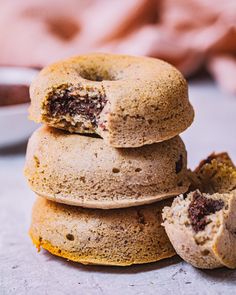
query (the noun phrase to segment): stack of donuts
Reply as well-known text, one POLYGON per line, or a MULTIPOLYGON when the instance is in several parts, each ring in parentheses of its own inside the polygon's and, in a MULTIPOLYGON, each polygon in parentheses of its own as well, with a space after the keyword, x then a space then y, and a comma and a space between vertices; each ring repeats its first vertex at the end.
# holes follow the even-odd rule
POLYGON ((38 196, 33 208, 30 235, 33 242, 38 248, 43 248, 56 255, 85 264, 128 265, 152 262, 176 255, 162 225, 162 208, 170 205, 174 196, 184 193, 188 190, 189 182, 187 175, 187 157, 185 145, 178 135, 191 125, 194 115, 193 109, 189 102, 187 84, 180 72, 170 65, 160 60, 144 57, 134 57, 122 55, 100 54, 91 54, 72 58, 58 62, 43 69, 32 84, 30 91, 31 100, 30 119, 43 124, 31 137, 28 144, 25 168, 25 174, 30 187, 38 196))

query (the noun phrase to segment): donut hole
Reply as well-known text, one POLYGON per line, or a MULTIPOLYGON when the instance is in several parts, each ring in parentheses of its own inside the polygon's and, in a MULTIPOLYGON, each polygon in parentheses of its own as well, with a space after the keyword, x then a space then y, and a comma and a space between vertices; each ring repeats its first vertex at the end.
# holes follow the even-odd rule
POLYGON ((112 81, 116 80, 112 74, 107 71, 103 70, 99 68, 90 68, 92 69, 87 68, 87 69, 80 72, 80 76, 84 79, 86 80, 98 82, 107 81, 112 81))

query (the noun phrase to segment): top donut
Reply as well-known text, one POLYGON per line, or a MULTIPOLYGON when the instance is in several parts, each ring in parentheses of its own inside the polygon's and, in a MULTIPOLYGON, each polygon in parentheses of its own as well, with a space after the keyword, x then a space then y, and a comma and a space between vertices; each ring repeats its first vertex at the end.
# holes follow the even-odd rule
POLYGON ((31 85, 30 92, 31 99, 30 118, 35 121, 45 123, 50 126, 76 133, 97 133, 112 147, 137 147, 163 141, 173 137, 180 133, 190 126, 193 120, 194 112, 188 100, 188 89, 187 84, 181 73, 172 66, 165 62, 154 58, 107 54, 88 54, 67 59, 53 64, 43 69, 31 85))

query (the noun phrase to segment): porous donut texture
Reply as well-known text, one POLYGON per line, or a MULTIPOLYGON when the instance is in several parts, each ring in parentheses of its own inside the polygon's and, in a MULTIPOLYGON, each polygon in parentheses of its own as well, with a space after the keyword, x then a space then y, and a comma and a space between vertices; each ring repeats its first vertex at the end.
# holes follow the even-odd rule
POLYGON ((56 203, 39 197, 34 205, 32 215, 32 221, 30 229, 30 235, 33 242, 40 251, 41 247, 58 256, 84 264, 91 264, 112 265, 125 266, 135 264, 147 263, 157 261, 175 255, 175 252, 166 234, 164 229, 161 225, 162 221, 161 212, 163 208, 170 201, 164 201, 149 205, 138 207, 108 210, 88 209, 56 203))
POLYGON ((225 266, 229 268, 236 268, 236 189, 228 193, 204 194, 197 191, 189 193, 187 197, 180 196, 174 199, 172 205, 164 208, 163 212, 164 226, 167 234, 171 242, 177 253, 187 262, 198 268, 211 269, 225 266))
POLYGON ((156 59, 144 57, 135 57, 122 55, 104 54, 90 54, 82 56, 74 57, 58 62, 43 69, 32 84, 30 90, 31 101, 30 118, 37 122, 42 122, 54 127, 78 133, 96 133, 106 140, 107 144, 116 147, 136 147, 166 140, 179 134, 191 125, 194 115, 193 109, 189 102, 187 84, 180 72, 166 62, 156 59))
POLYGON ((89 136, 81 136, 77 134, 71 134, 67 132, 49 127, 43 126, 34 133, 29 141, 27 151, 25 169, 25 174, 31 188, 38 194, 52 200, 72 205, 94 208, 100 208, 107 209, 134 206, 154 202, 158 200, 183 193, 187 191, 189 183, 187 176, 187 158, 184 144, 179 136, 161 143, 130 149, 117 149, 109 146, 100 138, 96 138, 89 136))

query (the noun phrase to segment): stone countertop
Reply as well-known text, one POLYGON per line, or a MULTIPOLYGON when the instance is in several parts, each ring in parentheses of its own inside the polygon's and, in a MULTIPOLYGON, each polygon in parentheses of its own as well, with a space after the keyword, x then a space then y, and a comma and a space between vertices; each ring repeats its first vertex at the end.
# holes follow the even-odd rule
MULTIPOLYGON (((16 147, 0 150, 0 295, 16 294, 49 295, 70 294, 153 294, 157 295, 166 294, 189 294, 225 294, 229 295, 236 294, 236 271, 230 270, 224 268, 216 270, 198 270, 187 264, 177 257, 146 265, 140 265, 121 268, 117 267, 93 266, 84 266, 55 257, 43 250, 38 254, 36 250, 32 245, 27 233, 30 221, 30 213, 34 198, 34 194, 29 190, 23 177, 22 172, 24 162, 25 144, 16 147)), ((190 85, 190 96, 196 112, 195 124, 182 135, 187 147, 190 167, 196 166, 199 161, 213 151, 228 151, 235 162, 236 160, 236 97, 222 93, 210 81, 192 81, 190 85)))

